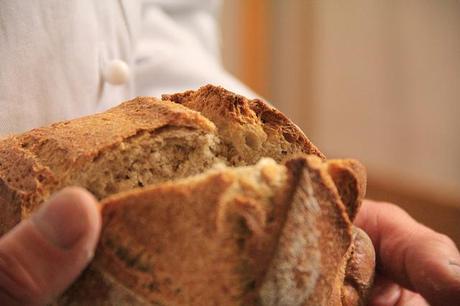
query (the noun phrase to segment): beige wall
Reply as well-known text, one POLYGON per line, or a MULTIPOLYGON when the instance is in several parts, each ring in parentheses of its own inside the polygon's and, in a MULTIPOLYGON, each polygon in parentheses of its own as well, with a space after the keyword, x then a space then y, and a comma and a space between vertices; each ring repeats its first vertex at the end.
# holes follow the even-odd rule
POLYGON ((315 11, 316 34, 313 41, 315 64, 314 71, 314 98, 316 102, 318 119, 315 131, 319 146, 332 154, 357 156, 375 170, 399 176, 428 185, 438 185, 460 190, 460 1, 356 1, 319 1, 315 11))
MULTIPOLYGON (((319 147, 330 156, 352 156, 364 161, 371 171, 383 177, 394 177, 403 184, 421 186, 425 189, 443 190, 459 195, 460 182, 460 1, 373 1, 363 0, 343 1, 327 0, 315 1, 289 0, 283 1, 227 0, 224 13, 224 53, 228 68, 248 82, 301 126, 319 147), (257 2, 265 4, 265 27, 270 36, 263 46, 242 44, 241 35, 260 35, 241 14, 257 2), (250 58, 254 62, 268 66, 269 74, 249 76, 243 72, 248 67, 244 52, 256 48, 268 54, 268 58, 250 58)), ((260 16, 260 11, 251 13, 260 16)))

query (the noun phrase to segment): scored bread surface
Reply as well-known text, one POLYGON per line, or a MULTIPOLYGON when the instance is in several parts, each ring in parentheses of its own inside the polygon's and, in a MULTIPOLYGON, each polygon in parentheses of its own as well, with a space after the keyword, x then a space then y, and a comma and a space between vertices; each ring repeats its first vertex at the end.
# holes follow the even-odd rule
POLYGON ((60 305, 237 305, 362 305, 371 283, 374 260, 372 245, 351 225, 365 192, 365 170, 354 160, 324 161, 324 156, 293 123, 278 111, 259 100, 249 100, 219 87, 208 85, 195 91, 163 96, 163 100, 145 97, 136 98, 106 112, 56 124, 0 140, 0 232, 4 233, 35 210, 54 192, 66 186, 75 185, 86 188, 102 201, 103 229, 95 260, 79 279, 56 303, 60 305), (263 160, 253 167, 263 157, 271 157, 274 161, 263 160))

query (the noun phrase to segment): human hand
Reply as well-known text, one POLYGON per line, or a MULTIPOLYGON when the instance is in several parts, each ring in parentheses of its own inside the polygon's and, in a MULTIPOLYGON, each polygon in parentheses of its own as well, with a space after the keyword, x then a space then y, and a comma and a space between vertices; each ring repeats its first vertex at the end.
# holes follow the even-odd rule
POLYGON ((63 190, 55 195, 34 214, 28 219, 24 220, 9 232, 0 238, 0 305, 44 305, 64 291, 77 277, 92 257, 99 236, 101 221, 95 198, 86 191, 80 188, 72 187, 63 190))
POLYGON ((392 204, 376 202, 365 200, 355 221, 356 225, 366 231, 373 243, 376 251, 377 267, 375 285, 371 294, 369 305, 376 306, 385 306, 393 305, 397 306, 424 305, 460 305, 460 254, 452 240, 446 236, 434 231, 412 219, 404 210, 392 204))

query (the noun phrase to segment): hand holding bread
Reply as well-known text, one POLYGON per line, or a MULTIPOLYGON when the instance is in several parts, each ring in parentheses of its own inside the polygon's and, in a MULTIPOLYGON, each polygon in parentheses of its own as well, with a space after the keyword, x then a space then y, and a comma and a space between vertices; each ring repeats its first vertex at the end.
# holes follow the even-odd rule
POLYGON ((299 129, 282 114, 259 100, 249 100, 218 87, 208 85, 196 91, 164 96, 162 101, 145 97, 126 102, 104 113, 59 123, 0 141, 0 200, 4 208, 0 217, 0 229, 4 233, 35 211, 55 192, 67 186, 76 185, 86 188, 98 198, 102 219, 102 232, 94 259, 78 280, 54 303, 62 305, 214 305, 363 305, 371 285, 374 268, 373 245, 364 233, 352 225, 365 192, 365 170, 356 160, 327 160, 299 129))

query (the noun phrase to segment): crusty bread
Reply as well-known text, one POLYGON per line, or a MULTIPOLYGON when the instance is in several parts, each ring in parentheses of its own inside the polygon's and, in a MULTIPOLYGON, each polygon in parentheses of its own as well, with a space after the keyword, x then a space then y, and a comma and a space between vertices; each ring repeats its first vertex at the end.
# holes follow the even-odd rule
MULTIPOLYGON (((313 156, 291 159, 283 167, 272 160, 261 160, 256 166, 213 169, 199 176, 142 188, 112 196, 102 201, 103 231, 95 259, 83 276, 59 301, 60 305, 115 304, 120 300, 129 301, 122 305, 130 305, 136 301, 140 305, 342 305, 343 290, 347 290, 347 295, 362 298, 365 291, 350 292, 350 288, 343 286, 347 269, 356 269, 349 264, 353 239, 351 223, 329 172, 330 166, 339 163, 335 161, 325 162, 313 156)), ((355 283, 369 285, 373 265, 357 266, 366 273, 353 273, 355 283)))
POLYGON ((259 160, 261 156, 269 156, 275 160, 280 161, 293 154, 301 152, 308 154, 313 154, 324 158, 323 154, 310 142, 300 129, 279 111, 258 99, 249 100, 241 96, 232 93, 220 87, 208 85, 196 91, 191 91, 170 95, 163 95, 163 100, 176 102, 196 111, 212 121, 217 127, 225 149, 225 154, 232 165, 253 164, 259 160))
POLYGON ((365 171, 358 162, 350 160, 328 161, 300 130, 283 115, 260 100, 249 100, 218 87, 208 85, 197 90, 163 97, 163 101, 145 97, 126 102, 104 113, 54 124, 0 141, 0 231, 5 232, 32 212, 54 192, 68 185, 77 185, 87 188, 102 201, 103 231, 94 261, 77 282, 56 303, 63 305, 361 305, 371 284, 374 263, 372 246, 364 234, 352 228, 352 222, 365 191, 365 171), (264 161, 253 167, 263 157, 270 157, 276 161, 264 161), (285 166, 277 163, 287 159, 285 166))
MULTIPOLYGON (((279 112, 257 100, 249 100, 209 84, 195 93, 214 99, 202 99, 206 109, 205 114, 211 118, 222 116, 228 120, 215 120, 216 125, 196 111, 170 101, 160 101, 154 98, 142 97, 126 102, 104 113, 58 123, 23 134, 0 140, 0 197, 11 205, 0 217, 0 233, 3 233, 28 215, 42 202, 54 192, 67 185, 78 185, 87 188, 100 199, 118 192, 138 187, 200 173, 219 161, 232 165, 252 164, 264 156, 269 156, 278 161, 294 153, 301 152, 323 156, 301 131, 279 112), (222 125, 223 121, 231 127, 222 125), (213 107, 215 116, 211 116, 213 107)), ((198 100, 194 99, 193 107, 197 108, 198 100)))
POLYGON ((138 98, 103 113, 70 121, 60 122, 47 127, 36 129, 24 134, 10 137, 0 141, 0 197, 9 203, 9 208, 0 215, 0 231, 4 232, 17 222, 26 217, 54 192, 67 185, 77 185, 87 188, 100 199, 117 192, 148 184, 198 173, 211 166, 215 161, 214 152, 217 140, 215 126, 201 115, 171 102, 161 102, 152 98, 138 98))

